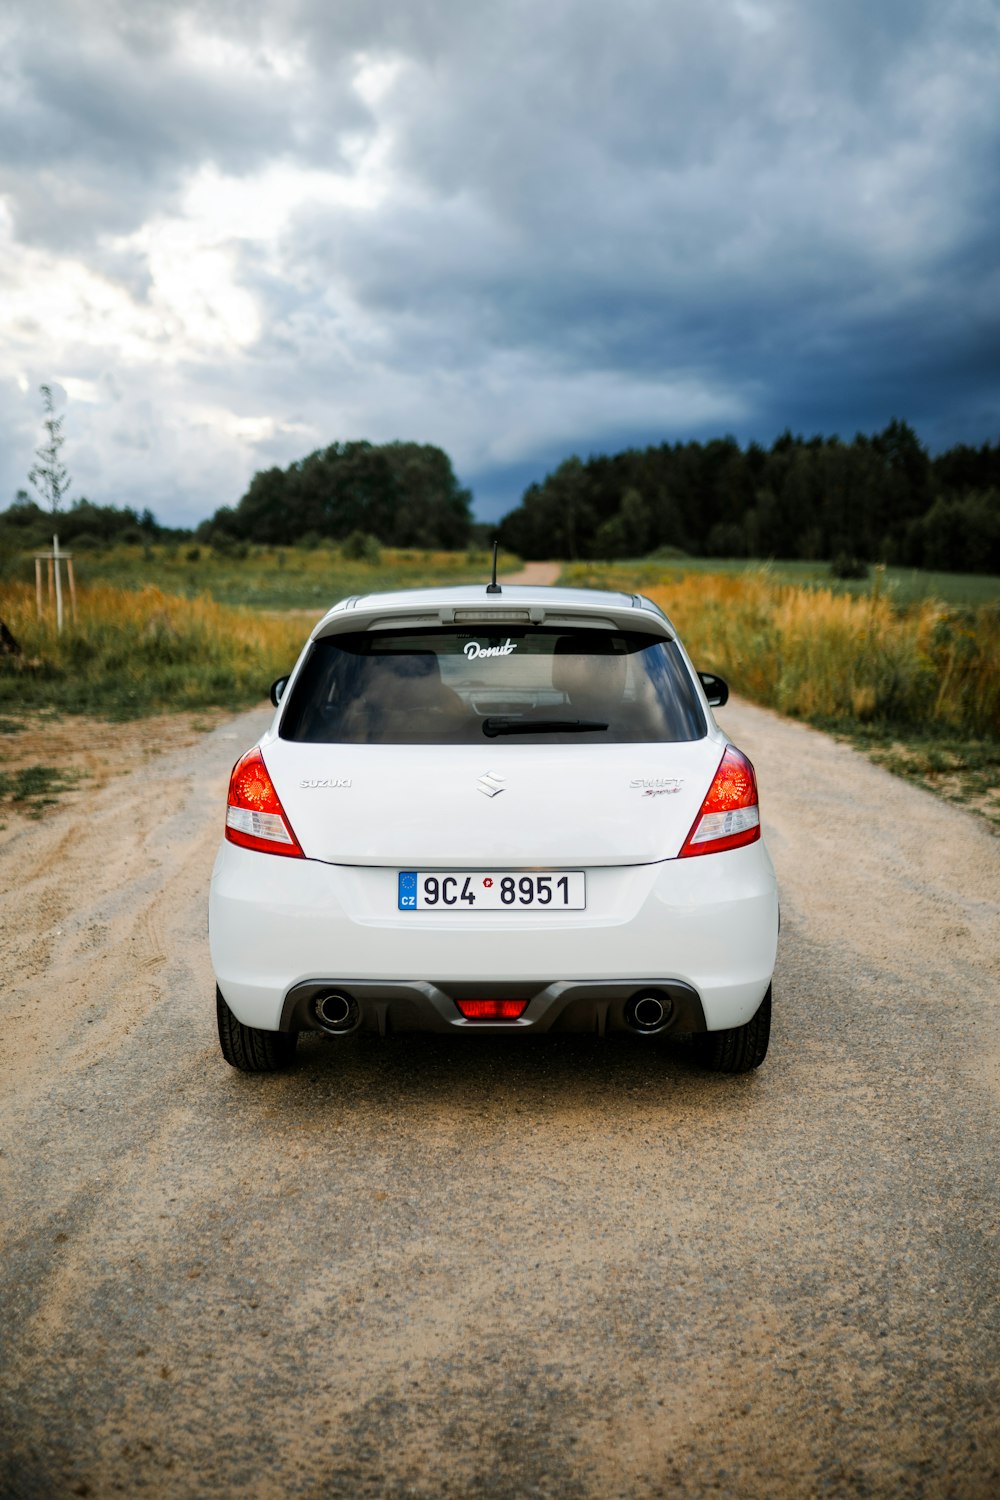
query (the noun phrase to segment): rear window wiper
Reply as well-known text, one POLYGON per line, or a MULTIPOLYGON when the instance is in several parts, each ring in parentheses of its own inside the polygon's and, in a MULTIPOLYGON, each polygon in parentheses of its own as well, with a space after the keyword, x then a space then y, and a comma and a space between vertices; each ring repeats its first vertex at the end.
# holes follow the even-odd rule
POLYGON ((576 719, 524 719, 501 716, 491 716, 483 719, 482 728, 484 735, 491 738, 502 735, 525 734, 541 734, 566 732, 575 733, 605 731, 610 727, 607 722, 576 719))

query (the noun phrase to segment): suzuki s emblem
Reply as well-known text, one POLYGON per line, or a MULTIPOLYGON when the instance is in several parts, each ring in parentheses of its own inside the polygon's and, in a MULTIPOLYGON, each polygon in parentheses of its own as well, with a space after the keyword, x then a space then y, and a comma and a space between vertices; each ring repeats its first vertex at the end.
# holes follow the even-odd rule
POLYGON ((498 773, 488 771, 477 782, 478 790, 491 799, 506 789, 502 784, 505 778, 498 773))

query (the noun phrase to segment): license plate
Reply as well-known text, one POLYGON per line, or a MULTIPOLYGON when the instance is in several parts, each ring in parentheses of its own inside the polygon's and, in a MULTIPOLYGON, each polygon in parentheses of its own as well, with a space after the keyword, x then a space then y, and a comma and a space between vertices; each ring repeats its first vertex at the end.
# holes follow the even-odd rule
POLYGON ((555 911, 585 909, 585 871, 554 871, 513 874, 498 872, 427 872, 403 871, 398 874, 398 910, 503 911, 544 910, 555 911))

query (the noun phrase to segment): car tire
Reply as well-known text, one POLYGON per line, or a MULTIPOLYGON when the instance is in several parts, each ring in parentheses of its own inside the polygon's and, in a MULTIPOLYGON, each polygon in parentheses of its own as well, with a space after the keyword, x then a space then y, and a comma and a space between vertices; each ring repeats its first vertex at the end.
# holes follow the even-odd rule
POLYGON ((297 1042, 297 1033, 274 1032, 245 1025, 237 1019, 216 986, 217 1017, 220 1046, 225 1060, 232 1066, 244 1072, 253 1073, 273 1072, 289 1065, 293 1059, 297 1042))
POLYGON ((733 1074, 748 1072, 758 1067, 764 1061, 768 1048, 770 1030, 772 989, 770 985, 754 1017, 742 1026, 712 1032, 700 1033, 694 1039, 696 1057, 702 1067, 715 1072, 733 1074))

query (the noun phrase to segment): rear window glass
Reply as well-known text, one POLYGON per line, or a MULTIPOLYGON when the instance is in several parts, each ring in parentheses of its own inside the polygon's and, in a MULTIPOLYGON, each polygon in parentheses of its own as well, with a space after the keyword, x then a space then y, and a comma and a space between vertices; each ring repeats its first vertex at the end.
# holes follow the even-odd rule
POLYGON ((455 628, 337 634, 316 640, 288 698, 279 728, 280 738, 324 744, 486 744, 499 738, 507 744, 640 744, 701 738, 706 732, 705 716, 677 643, 627 631, 519 627, 478 630, 455 628))
POLYGON ((285 706, 278 732, 283 739, 319 743, 390 744, 483 744, 502 739, 505 744, 635 743, 692 741, 706 735, 706 719, 677 644, 636 633, 591 629, 525 628, 407 630, 334 635, 316 640, 285 706))

